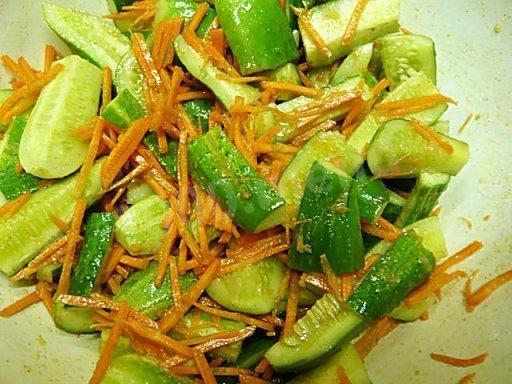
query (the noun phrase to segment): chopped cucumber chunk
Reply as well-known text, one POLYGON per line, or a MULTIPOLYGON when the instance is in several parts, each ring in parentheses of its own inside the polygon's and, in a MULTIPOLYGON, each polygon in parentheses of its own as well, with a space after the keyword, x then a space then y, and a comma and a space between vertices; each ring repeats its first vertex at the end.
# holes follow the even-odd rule
POLYGON ((335 72, 331 80, 331 85, 339 84, 354 76, 361 76, 368 72, 368 66, 373 54, 373 43, 368 43, 357 48, 346 57, 335 72))

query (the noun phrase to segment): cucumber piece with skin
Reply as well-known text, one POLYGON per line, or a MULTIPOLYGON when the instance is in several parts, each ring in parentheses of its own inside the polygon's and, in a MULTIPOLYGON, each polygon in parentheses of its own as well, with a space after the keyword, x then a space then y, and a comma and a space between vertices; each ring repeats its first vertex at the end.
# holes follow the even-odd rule
POLYGON ((423 282, 432 271, 436 263, 435 255, 422 245, 422 238, 413 231, 409 231, 397 239, 391 246, 373 265, 368 273, 348 299, 347 304, 352 310, 359 313, 367 320, 374 320, 392 311, 412 290, 423 282))
POLYGON ((333 0, 322 4, 318 5, 309 10, 308 15, 313 28, 315 29, 327 46, 332 54, 330 58, 326 56, 315 43, 305 28, 301 27, 300 30, 308 64, 312 67, 318 67, 328 65, 336 60, 345 56, 357 47, 369 43, 382 36, 398 31, 399 27, 399 20, 400 0, 369 0, 358 23, 353 40, 349 45, 342 42, 348 24, 358 0, 333 0))
POLYGON ((403 177, 417 177, 421 172, 434 173, 444 173, 454 176, 462 169, 469 159, 469 147, 467 143, 442 135, 444 139, 452 146, 453 152, 449 153, 438 145, 426 140, 418 133, 414 129, 407 120, 393 120, 385 123, 379 129, 368 148, 367 157, 368 166, 374 175, 399 174, 403 177))
POLYGON ((205 134, 208 130, 209 112, 213 110, 214 106, 212 102, 208 100, 202 99, 193 100, 182 102, 183 107, 193 123, 205 134))
POLYGON ((333 85, 339 84, 352 77, 359 75, 361 76, 368 71, 368 66, 373 53, 373 43, 368 43, 357 48, 346 57, 335 72, 330 82, 333 85))
POLYGON ((42 267, 36 272, 36 276, 38 280, 38 281, 42 281, 50 283, 56 282, 59 277, 62 269, 62 264, 60 263, 54 262, 56 263, 51 263, 46 265, 42 267))
MULTIPOLYGON (((123 283, 119 292, 113 298, 117 301, 126 301, 134 309, 146 315, 152 319, 156 319, 163 315, 165 311, 174 305, 169 273, 165 274, 161 285, 158 287, 154 284, 158 266, 158 262, 150 262, 149 266, 144 270, 138 271, 129 276, 123 283)), ((180 277, 180 287, 182 293, 187 291, 196 281, 195 277, 192 273, 188 273, 180 277)))
POLYGON ((419 35, 407 34, 392 34, 382 37, 376 41, 376 46, 379 52, 386 78, 390 79, 395 86, 409 77, 409 72, 411 68, 419 72, 423 72, 435 85, 436 81, 436 54, 434 42, 428 37, 419 35))
POLYGON ((401 213, 406 202, 406 199, 402 197, 393 191, 387 190, 389 197, 389 201, 382 213, 382 217, 388 221, 393 223, 397 220, 401 213))
POLYGON ((209 61, 187 43, 180 34, 174 41, 175 52, 180 60, 189 72, 197 79, 210 88, 215 95, 229 111, 238 96, 243 98, 245 104, 252 104, 259 100, 260 96, 260 92, 255 88, 246 84, 238 84, 222 78, 223 73, 209 61))
POLYGON ((291 249, 289 253, 288 266, 301 271, 322 272, 321 255, 325 255, 335 274, 350 273, 363 267, 364 263, 363 245, 358 205, 357 188, 353 180, 330 163, 324 162, 315 162, 311 168, 297 218, 297 224, 291 249))
MULTIPOLYGON (((16 214, 10 217, 0 219, 0 271, 10 276, 17 272, 48 245, 64 233, 58 228, 53 223, 51 216, 57 217, 70 225, 77 199, 72 195, 77 179, 77 174, 54 184, 33 193, 31 197, 20 209, 16 214)), ((101 186, 100 170, 105 159, 101 159, 96 161, 91 170, 86 186, 83 198, 87 200, 89 206, 103 196, 104 192, 101 186)))
POLYGON ((155 194, 153 190, 149 184, 143 180, 139 179, 136 179, 129 184, 126 195, 126 204, 133 205, 155 194))
POLYGON ((144 78, 139 65, 131 49, 130 48, 123 56, 113 71, 113 82, 116 86, 116 90, 118 94, 125 90, 129 91, 135 98, 145 113, 146 113, 146 102, 147 102, 144 91, 144 78))
POLYGON ((85 60, 77 56, 69 56, 58 61, 64 68, 42 91, 31 113, 20 141, 19 154, 20 161, 26 171, 36 176, 47 179, 61 178, 70 174, 78 169, 82 164, 90 143, 72 135, 76 129, 90 122, 97 112, 102 82, 102 75, 99 69, 85 60))
POLYGON ((447 188, 450 179, 450 175, 439 173, 433 174, 422 172, 416 180, 416 184, 408 198, 402 211, 395 223, 398 227, 402 227, 422 219, 428 217, 437 204, 441 195, 447 188))
POLYGON ((0 153, 0 193, 4 196, 7 201, 13 200, 25 193, 29 192, 33 192, 37 190, 42 180, 34 175, 30 174, 23 170, 21 172, 18 170, 19 160, 18 156, 21 138, 26 126, 27 122, 25 117, 18 116, 11 122, 2 142, 0 153))
POLYGON ((162 369, 157 361, 149 357, 134 353, 131 354, 121 355, 113 358, 103 379, 102 384, 189 384, 193 384, 194 380, 191 378, 174 376, 162 369))
POLYGON ((343 135, 338 132, 319 132, 304 145, 298 152, 282 174, 278 186, 278 190, 281 196, 286 200, 287 206, 286 211, 289 224, 294 220, 299 210, 300 203, 302 199, 308 174, 313 163, 320 160, 329 161, 335 161, 337 165, 336 159, 341 159, 339 163, 341 165, 340 169, 350 176, 355 173, 363 161, 360 155, 347 145, 343 135))
MULTIPOLYGON (((301 85, 301 80, 298 71, 296 67, 293 63, 288 63, 269 71, 265 72, 264 75, 267 76, 269 80, 277 82, 281 82, 290 84, 301 85)), ((278 100, 290 100, 296 96, 292 93, 284 91, 279 91, 276 96, 278 100)))
POLYGON ((278 67, 294 60, 298 57, 297 47, 285 12, 278 2, 271 0, 247 0, 242 3, 237 0, 216 0, 215 5, 220 24, 224 31, 226 38, 239 66, 242 75, 247 75, 278 67))
POLYGON ((357 350, 352 344, 349 344, 334 355, 330 357, 320 366, 309 371, 303 372, 286 384, 319 384, 336 383, 340 381, 339 368, 342 368, 351 384, 372 384, 365 367, 364 363, 357 350))
POLYGON ((389 192, 382 181, 372 179, 371 175, 366 167, 362 167, 355 176, 358 200, 359 210, 360 215, 363 219, 374 223, 381 216, 387 205, 390 199, 390 195, 389 192))
MULTIPOLYGON (((196 11, 199 2, 195 0, 158 0, 156 6, 154 23, 155 27, 159 22, 172 19, 183 18, 185 25, 189 23, 196 11)), ((197 35, 202 39, 212 27, 216 14, 215 10, 211 7, 209 7, 196 31, 197 35)))
POLYGON ((162 226, 163 219, 169 210, 169 204, 156 195, 152 195, 141 201, 133 205, 118 218, 115 227, 115 232, 116 240, 132 255, 143 255, 154 254, 158 252, 162 245, 166 234, 166 230, 162 226))
POLYGON ((216 127, 207 133, 194 140, 189 144, 188 153, 190 172, 196 183, 217 199, 225 211, 245 230, 249 232, 258 232, 273 227, 281 222, 285 206, 284 200, 273 187, 263 180, 257 172, 253 170, 236 148, 225 135, 220 127, 216 127))
POLYGON ((46 22, 51 29, 74 51, 81 56, 89 60, 97 66, 101 68, 106 66, 110 68, 114 71, 121 59, 131 48, 130 40, 125 36, 109 21, 101 17, 90 15, 90 14, 48 3, 43 3, 43 15, 46 22))
POLYGON ((264 356, 265 353, 278 341, 274 338, 263 337, 265 338, 258 338, 250 339, 244 342, 243 348, 235 365, 240 368, 247 369, 254 369, 264 356))
MULTIPOLYGON (((170 332, 170 336, 178 340, 187 339, 206 336, 220 332, 242 330, 246 325, 240 322, 222 318, 219 320, 218 324, 214 323, 212 315, 196 309, 187 313, 174 329, 170 332)), ((230 363, 235 363, 238 359, 242 349, 242 340, 213 350, 209 353, 212 358, 219 358, 230 363)))
POLYGON ((233 272, 216 278, 212 282, 206 290, 209 296, 223 306, 234 311, 257 315, 270 313, 274 308, 278 298, 280 285, 285 276, 285 265, 274 257, 270 257, 244 267, 233 272))
POLYGON ((278 373, 303 371, 316 366, 324 361, 325 357, 333 353, 344 343, 359 333, 364 325, 363 317, 335 299, 333 295, 327 293, 300 319, 294 325, 292 334, 283 338, 268 350, 265 356, 278 373))
MULTIPOLYGON (((381 103, 386 103, 399 100, 403 100, 423 96, 438 94, 439 91, 426 75, 422 72, 414 72, 411 76, 383 98, 381 103)), ((365 148, 369 144, 382 123, 379 113, 374 111, 368 114, 368 115, 352 134, 347 142, 355 148, 359 153, 363 153, 365 148)), ((448 109, 447 104, 440 104, 435 107, 429 109, 405 116, 406 118, 418 120, 428 125, 435 123, 440 116, 448 109)))

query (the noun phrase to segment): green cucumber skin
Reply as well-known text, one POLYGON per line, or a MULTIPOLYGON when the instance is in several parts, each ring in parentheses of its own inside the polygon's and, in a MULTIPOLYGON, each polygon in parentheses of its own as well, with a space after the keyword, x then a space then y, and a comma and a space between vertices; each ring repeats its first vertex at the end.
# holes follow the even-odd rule
POLYGON ((192 122, 205 134, 208 130, 209 112, 213 110, 214 106, 212 102, 208 100, 200 99, 182 102, 182 104, 185 110, 189 116, 192 122))
POLYGON ((335 273, 350 273, 364 266, 363 247, 357 200, 356 187, 351 178, 343 174, 330 164, 315 162, 311 167, 297 219, 298 224, 295 230, 295 236, 289 256, 288 265, 293 268, 303 271, 322 272, 320 256, 325 255, 335 273), (299 241, 308 249, 304 251, 300 250, 299 241), (345 211, 335 211, 341 209, 345 211))
MULTIPOLYGON (((121 286, 119 293, 114 296, 114 300, 119 301, 126 301, 134 309, 144 314, 153 319, 157 319, 168 309, 174 305, 169 273, 165 274, 161 285, 158 288, 155 284, 156 275, 158 266, 158 262, 151 262, 149 266, 144 270, 133 273, 121 286)), ((185 292, 196 282, 196 278, 191 272, 180 277, 180 284, 181 292, 185 292)))
POLYGON ((399 16, 400 0, 370 0, 366 6, 359 21, 353 41, 349 44, 343 44, 342 40, 348 23, 357 0, 333 0, 313 7, 309 12, 310 21, 313 27, 325 42, 332 54, 330 57, 325 56, 315 44, 307 32, 301 27, 301 33, 307 60, 311 67, 318 67, 328 65, 338 59, 347 55, 356 47, 369 43, 382 36, 399 31, 399 16))
POLYGON ((409 77, 408 70, 412 68, 416 71, 425 73, 430 80, 435 84, 436 82, 436 54, 434 42, 429 37, 410 34, 392 34, 381 38, 377 40, 376 44, 383 66, 385 76, 392 81, 395 86, 409 77))
POLYGON ((368 66, 373 53, 373 43, 369 43, 358 47, 347 56, 340 65, 330 80, 331 85, 336 85, 341 83, 352 77, 359 75, 361 76, 368 72, 368 66))
POLYGON ((73 55, 60 60, 56 63, 63 65, 64 69, 43 89, 31 113, 20 142, 19 153, 20 161, 26 171, 36 176, 47 179, 61 178, 70 174, 78 169, 82 164, 89 146, 88 142, 74 136, 73 133, 76 129, 89 123, 97 113, 102 81, 102 75, 99 69, 79 56, 73 55))
POLYGON ((113 240, 115 219, 115 213, 102 212, 100 213, 91 213, 87 219, 84 230, 84 239, 79 254, 77 263, 73 271, 73 275, 70 282, 69 294, 79 296, 89 296, 97 286, 99 276, 104 262, 113 240))
POLYGON ((413 289, 424 281, 432 271, 436 263, 434 255, 422 245, 422 239, 414 232, 410 231, 400 237, 391 246, 374 264, 361 283, 348 299, 347 304, 352 310, 361 314, 368 320, 374 320, 392 311, 413 289))
POLYGON ((261 95, 260 91, 253 87, 246 84, 240 84, 234 83, 228 80, 221 79, 223 73, 198 52, 188 45, 181 35, 174 40, 174 45, 176 54, 182 63, 191 74, 209 88, 228 110, 231 110, 236 98, 239 96, 243 98, 245 104, 250 104, 254 103, 259 99, 261 95))
POLYGON ((144 138, 143 142, 151 151, 155 155, 159 162, 162 166, 169 174, 173 178, 177 181, 177 156, 178 146, 177 142, 172 140, 168 140, 168 152, 164 154, 160 152, 157 136, 155 132, 148 132, 144 138))
MULTIPOLYGON (((270 226, 261 227, 270 217, 275 216, 285 203, 282 197, 250 167, 243 157, 225 135, 219 126, 193 141, 189 144, 189 165, 191 174, 196 182, 204 189, 215 197, 231 217, 246 231, 253 232, 265 229, 270 226)), ((272 227, 278 223, 269 223, 272 227)))
POLYGON ((135 256, 153 254, 157 253, 161 247, 165 239, 166 231, 162 226, 163 219, 169 210, 169 204, 156 195, 151 195, 132 206, 120 216, 115 225, 115 233, 116 239, 130 254, 135 256))
POLYGON ((49 27, 73 50, 83 57, 89 60, 97 66, 101 68, 108 67, 114 71, 123 56, 132 48, 129 39, 120 32, 112 23, 101 17, 94 16, 86 13, 52 4, 48 3, 43 3, 43 15, 49 27))
POLYGON ((277 339, 265 337, 266 338, 258 338, 247 340, 244 344, 243 348, 235 365, 240 368, 247 369, 251 369, 255 368, 257 364, 261 361, 265 354, 277 341, 277 339))
MULTIPOLYGON (((74 175, 39 191, 34 192, 32 196, 21 208, 16 214, 10 217, 0 219, 0 271, 10 276, 17 272, 47 246, 63 234, 61 230, 55 226, 51 219, 51 215, 59 218, 70 225, 77 199, 73 195, 78 175, 74 175)), ((100 169, 105 160, 101 159, 96 161, 90 173, 83 197, 87 200, 89 206, 95 201, 103 196, 104 192, 101 186, 100 169)))
POLYGON ((392 223, 396 222, 396 221, 402 212, 407 200, 391 190, 387 190, 389 197, 389 201, 382 213, 382 217, 388 221, 392 223))
POLYGON ((279 290, 281 283, 285 276, 285 268, 284 264, 273 257, 270 257, 244 267, 229 274, 218 277, 212 281, 206 290, 209 296, 223 306, 231 310, 256 315, 263 315, 271 312, 277 303, 279 296, 279 290))
POLYGON ((37 190, 42 179, 23 171, 20 174, 16 168, 19 162, 19 155, 18 157, 20 142, 21 138, 27 123, 27 119, 23 117, 16 117, 10 125, 2 142, 2 149, 0 152, 0 193, 9 201, 14 199, 27 192, 33 192, 37 190))
POLYGON ((445 174, 434 174, 420 173, 415 186, 410 194, 402 211, 395 223, 399 228, 413 223, 424 218, 428 217, 439 201, 440 196, 447 188, 450 180, 450 176, 445 174))
POLYGON ((103 379, 101 384, 146 384, 150 383, 159 384, 193 384, 194 382, 191 378, 174 376, 165 371, 161 368, 156 360, 136 353, 118 355, 113 358, 103 379))
POLYGON ((363 167, 356 175, 356 184, 360 217, 374 223, 382 214, 387 206, 390 199, 389 192, 382 181, 372 179, 368 171, 363 167))
POLYGON ((421 172, 434 173, 445 173, 453 176, 457 175, 469 160, 469 147, 467 143, 442 135, 445 140, 453 147, 453 153, 449 153, 437 145, 426 140, 413 129, 409 121, 405 120, 394 120, 384 123, 379 129, 368 148, 367 157, 368 166, 373 174, 399 173, 405 175, 404 177, 417 177, 421 172))
MULTIPOLYGON (((183 18, 185 23, 188 24, 192 18, 197 8, 199 2, 192 0, 182 0, 178 1, 174 0, 157 0, 156 11, 154 25, 155 25, 162 21, 179 18, 183 18)), ((202 38, 205 36, 212 27, 213 22, 216 16, 215 10, 210 6, 203 19, 196 30, 197 35, 202 38)))
POLYGON ((243 2, 236 0, 217 0, 215 4, 220 24, 224 31, 226 38, 239 66, 242 75, 247 75, 278 67, 294 60, 298 57, 297 47, 285 12, 275 0, 247 0, 243 2))

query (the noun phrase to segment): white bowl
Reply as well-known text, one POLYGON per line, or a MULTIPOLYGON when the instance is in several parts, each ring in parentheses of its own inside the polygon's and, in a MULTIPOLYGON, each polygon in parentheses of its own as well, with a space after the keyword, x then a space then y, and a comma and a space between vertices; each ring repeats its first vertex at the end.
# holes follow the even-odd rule
MULTIPOLYGON (((510 0, 403 0, 402 24, 412 31, 432 37, 436 43, 438 56, 438 83, 443 93, 459 101, 458 106, 452 106, 447 114, 452 124, 451 134, 471 143, 471 162, 452 182, 442 201, 442 221, 450 251, 455 251, 477 238, 487 245, 480 253, 461 266, 468 271, 478 269, 475 286, 512 267, 512 160, 512 96, 512 34, 511 19, 512 5, 510 0), (479 118, 470 122, 462 134, 457 134, 457 128, 471 112, 479 118), (470 219, 471 229, 463 218, 470 219)), ((401 326, 379 344, 366 360, 374 384, 418 383, 425 384, 457 383, 460 378, 471 372, 477 372, 475 383, 512 383, 512 284, 503 287, 471 314, 465 312, 460 292, 464 283, 460 281, 452 284, 443 291, 444 300, 430 311, 430 319, 401 326), (484 352, 490 352, 489 358, 478 367, 456 368, 433 361, 429 356, 432 351, 462 357, 471 357, 484 352)), ((72 336, 56 329, 41 304, 7 320, 0 319, 0 382, 4 384, 87 383, 98 355, 98 339, 93 336, 72 336)), ((16 57, 22 55, 38 67, 42 60, 44 43, 51 42, 64 52, 64 47, 46 27, 43 21, 38 0, 0 0, 0 52, 16 57)), ((4 276, 0 276, 0 308, 34 288, 28 287, 12 287, 4 276)), ((53 0, 54 2, 99 14, 107 14, 104 0, 53 0)), ((0 71, 0 82, 5 86, 10 76, 0 71)))

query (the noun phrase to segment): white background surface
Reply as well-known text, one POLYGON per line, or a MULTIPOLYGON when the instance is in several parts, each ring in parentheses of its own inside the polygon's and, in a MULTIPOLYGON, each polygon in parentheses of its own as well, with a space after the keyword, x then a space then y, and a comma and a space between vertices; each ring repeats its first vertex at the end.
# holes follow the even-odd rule
MULTIPOLYGON (((467 270, 479 269, 475 286, 512 267, 512 101, 512 0, 403 0, 403 25, 414 32, 428 35, 436 41, 438 56, 438 83, 443 93, 459 101, 459 106, 452 106, 447 114, 451 121, 453 135, 469 113, 481 116, 478 121, 472 121, 460 137, 471 143, 471 162, 453 182, 442 200, 442 219, 450 252, 456 251, 474 239, 485 242, 486 248, 462 267, 467 270), (474 224, 471 230, 462 218, 468 218, 474 224)), ((379 344, 367 359, 368 369, 375 384, 415 383, 420 384, 454 384, 469 372, 478 372, 475 383, 512 384, 512 283, 502 289, 472 314, 467 314, 462 306, 461 280, 445 289, 443 302, 431 310, 429 320, 401 326, 379 344), (488 351, 491 355, 482 365, 470 368, 455 368, 430 360, 431 351, 462 357, 471 357, 488 351)), ((69 335, 56 330, 41 304, 7 320, 0 319, 0 380, 1 384, 87 383, 98 353, 98 343, 95 337, 69 335)), ((41 65, 44 43, 50 41, 64 52, 64 46, 45 28, 37 0, 0 0, 0 52, 15 56, 24 55, 32 64, 41 65)), ((0 308, 27 293, 29 288, 11 287, 5 277, 0 276, 0 308)), ((102 0, 55 1, 99 14, 107 13, 102 0)), ((0 83, 5 84, 9 78, 0 68, 0 83)))

